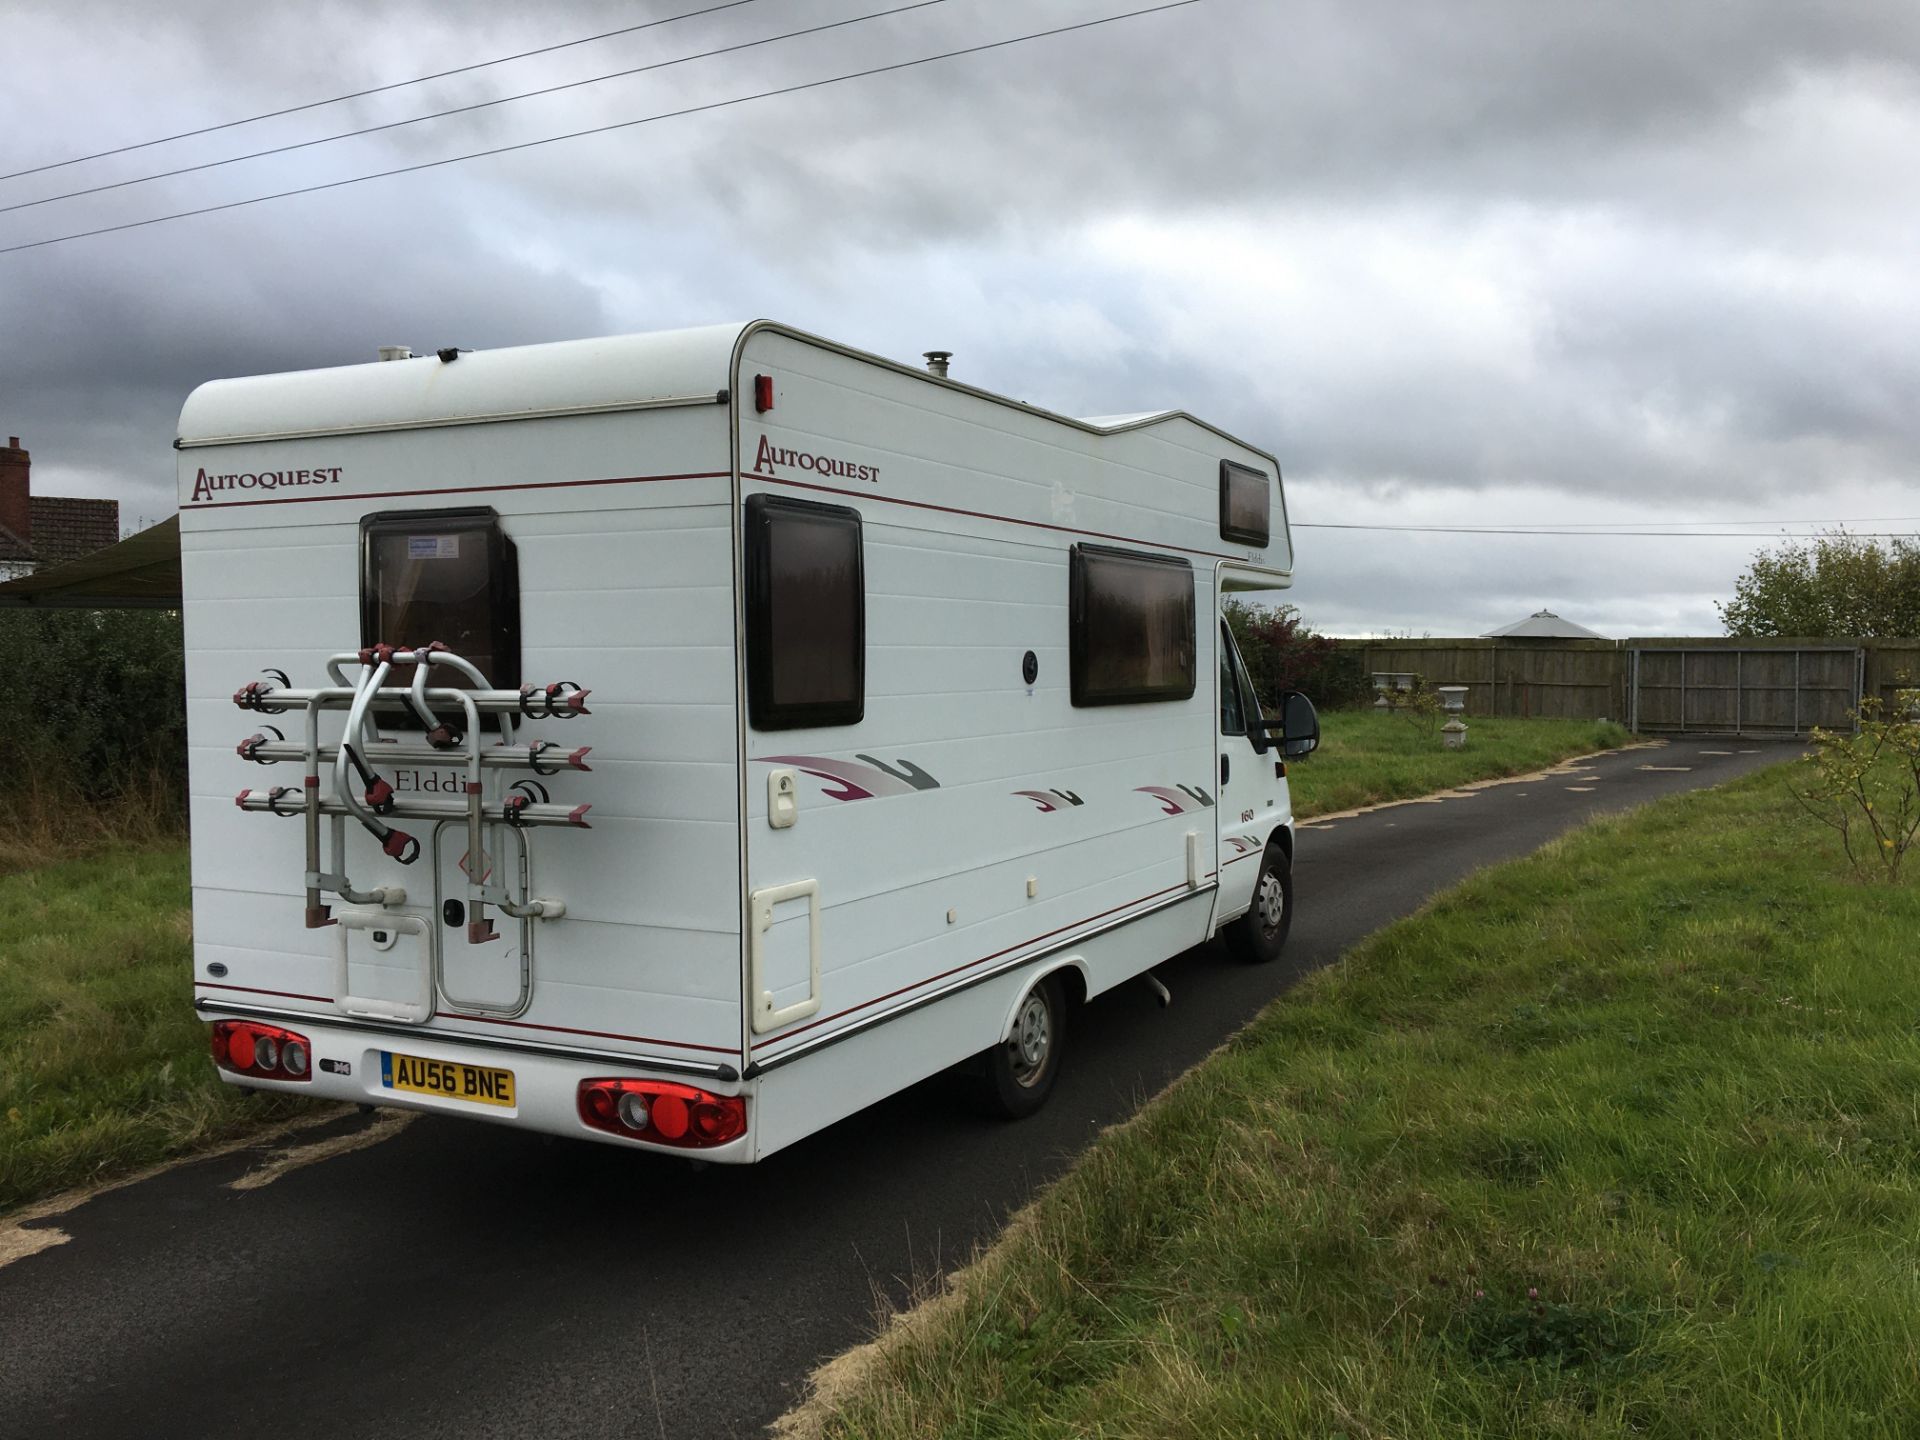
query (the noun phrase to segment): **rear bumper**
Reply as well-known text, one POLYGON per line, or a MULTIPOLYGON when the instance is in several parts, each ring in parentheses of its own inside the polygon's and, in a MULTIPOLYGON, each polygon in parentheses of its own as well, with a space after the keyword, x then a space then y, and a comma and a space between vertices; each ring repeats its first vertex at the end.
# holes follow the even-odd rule
POLYGON ((657 1067, 640 1058, 543 1052, 530 1047, 502 1048, 424 1031, 402 1033, 336 1022, 325 1016, 201 1002, 197 1006, 203 1019, 256 1018, 299 1032, 309 1038, 312 1054, 308 1080, 295 1082, 252 1078, 216 1066, 222 1081, 237 1086, 360 1104, 425 1111, 718 1163, 750 1163, 755 1157, 753 1085, 707 1073, 696 1080, 682 1067, 657 1067), (724 1145, 695 1149, 664 1146, 611 1134, 585 1125, 577 1111, 580 1084, 589 1079, 627 1076, 695 1083, 718 1094, 748 1095, 746 1134, 724 1145), (513 1072, 514 1103, 510 1106, 395 1089, 386 1082, 385 1053, 513 1072))

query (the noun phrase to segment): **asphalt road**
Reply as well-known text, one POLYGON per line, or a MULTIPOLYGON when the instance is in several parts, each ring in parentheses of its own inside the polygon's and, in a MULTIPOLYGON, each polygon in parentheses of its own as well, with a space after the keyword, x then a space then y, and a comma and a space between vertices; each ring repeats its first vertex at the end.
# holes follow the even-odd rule
MULTIPOLYGON (((1175 1002, 1162 1011, 1144 985, 1125 986, 1077 1014, 1070 1053, 1048 1108, 1017 1126, 976 1118, 950 1077, 923 1083, 753 1168, 692 1170, 682 1163, 425 1116, 387 1140, 298 1169, 259 1189, 228 1188, 265 1158, 258 1150, 183 1165, 46 1221, 72 1238, 0 1268, 0 1436, 410 1437, 423 1436, 752 1436, 793 1401, 812 1366, 871 1334, 877 1305, 961 1261, 1102 1127, 1123 1118, 1295 980, 1478 867, 1523 854, 1595 815, 1730 778, 1792 752, 1748 741, 1691 740, 1599 758, 1586 773, 1492 787, 1462 798, 1383 809, 1302 832, 1293 938, 1279 965, 1249 968, 1206 946, 1160 967, 1175 1002)), ((309 1144, 376 1124, 357 1115, 298 1137, 309 1144)))

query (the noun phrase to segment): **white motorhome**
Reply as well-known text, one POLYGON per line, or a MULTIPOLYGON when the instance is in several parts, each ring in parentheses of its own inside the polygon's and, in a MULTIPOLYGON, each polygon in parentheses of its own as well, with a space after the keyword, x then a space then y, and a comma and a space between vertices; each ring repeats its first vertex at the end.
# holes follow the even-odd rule
POLYGON ((194 993, 224 1079, 240 1085, 448 1113, 719 1161, 752 1162, 940 1069, 973 1060, 995 1105, 1015 1116, 1038 1106, 1057 1075, 1069 1008, 1222 931, 1253 960, 1276 954, 1290 924, 1293 837, 1285 760, 1318 742, 1304 696, 1264 720, 1219 610, 1227 593, 1287 586, 1293 559, 1276 459, 1183 412, 1072 420, 956 382, 766 322, 475 353, 462 351, 202 385, 184 405, 177 444, 191 748, 194 993))

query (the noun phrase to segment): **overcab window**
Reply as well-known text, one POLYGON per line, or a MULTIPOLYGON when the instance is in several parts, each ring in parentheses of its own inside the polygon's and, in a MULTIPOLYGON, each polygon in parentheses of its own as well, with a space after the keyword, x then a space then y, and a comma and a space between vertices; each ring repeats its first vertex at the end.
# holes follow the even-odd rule
POLYGON ((745 501, 745 586, 749 717, 754 727, 762 730, 857 723, 864 714, 864 586, 862 524, 857 510, 755 493, 745 501))
POLYGON ((1082 544, 1072 549, 1070 566, 1070 692, 1073 706, 1085 706, 1188 699, 1196 689, 1196 621, 1194 577, 1186 560, 1082 544))
MULTIPOLYGON (((438 641, 476 665, 494 688, 516 688, 521 684, 517 552, 490 506, 371 514, 361 523, 361 644, 416 648, 438 641)), ((470 688, 457 672, 435 666, 435 686, 470 688)), ((411 667, 399 667, 389 684, 405 684, 411 680, 411 667)))
POLYGON ((1267 546, 1270 539, 1271 481, 1263 471, 1223 459, 1220 469, 1220 531, 1222 538, 1261 547, 1267 546))

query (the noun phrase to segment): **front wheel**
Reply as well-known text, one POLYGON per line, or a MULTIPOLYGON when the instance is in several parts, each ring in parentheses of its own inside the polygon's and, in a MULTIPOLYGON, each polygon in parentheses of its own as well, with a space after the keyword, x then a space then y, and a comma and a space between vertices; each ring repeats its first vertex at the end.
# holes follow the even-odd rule
POLYGON ((1065 1037, 1066 1000, 1064 990, 1057 976, 1048 976, 1033 987, 1021 1003, 1008 1039, 985 1052, 985 1097, 990 1111, 1010 1120, 1031 1115, 1043 1105, 1057 1078, 1065 1037))
POLYGON ((1277 958, 1283 949, 1290 930, 1293 908, 1293 885, 1289 858, 1279 844, 1269 844, 1264 854, 1249 910, 1226 927, 1225 936, 1232 949, 1243 959, 1252 963, 1267 963, 1277 958))

